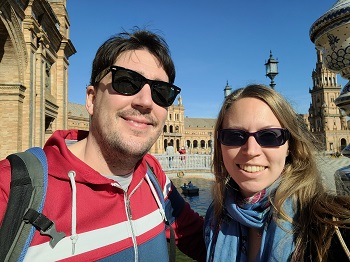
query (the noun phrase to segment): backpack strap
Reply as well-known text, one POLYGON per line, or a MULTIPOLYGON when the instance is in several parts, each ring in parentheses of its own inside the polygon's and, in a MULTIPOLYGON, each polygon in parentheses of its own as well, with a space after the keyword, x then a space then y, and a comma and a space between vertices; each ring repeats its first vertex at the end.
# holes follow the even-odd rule
POLYGON ((10 162, 11 166, 11 179, 9 199, 6 211, 0 231, 0 261, 22 261, 32 240, 36 229, 40 230, 41 234, 50 235, 51 239, 50 244, 52 247, 52 240, 54 244, 64 237, 64 233, 57 233, 54 226, 54 223, 41 214, 44 205, 48 182, 48 169, 46 156, 43 150, 39 147, 29 148, 26 152, 16 153, 8 156, 7 158, 10 162))
MULTIPOLYGON (((172 221, 173 221, 171 212, 172 208, 167 208, 164 199, 163 192, 160 185, 159 181, 157 177, 154 173, 153 167, 146 161, 147 167, 147 173, 149 177, 157 192, 159 198, 163 207, 163 209, 165 212, 165 217, 166 219, 164 221, 166 225, 170 230, 170 242, 169 261, 171 262, 175 262, 176 260, 176 250, 175 235, 173 227, 171 225, 172 221)), ((167 204, 171 204, 169 200, 167 204)))

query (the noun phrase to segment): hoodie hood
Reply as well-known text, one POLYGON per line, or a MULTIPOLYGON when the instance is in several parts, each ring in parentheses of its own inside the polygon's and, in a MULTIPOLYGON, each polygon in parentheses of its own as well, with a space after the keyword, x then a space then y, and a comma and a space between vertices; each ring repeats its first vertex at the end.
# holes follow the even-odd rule
POLYGON ((88 137, 88 131, 72 130, 59 130, 54 132, 54 133, 46 143, 44 147, 45 152, 48 160, 49 172, 50 175, 63 180, 69 180, 68 173, 73 170, 76 174, 75 177, 75 181, 81 183, 104 184, 109 183, 110 180, 105 178, 96 171, 82 161, 78 158, 68 149, 67 144, 71 144, 73 141, 76 142, 88 137))

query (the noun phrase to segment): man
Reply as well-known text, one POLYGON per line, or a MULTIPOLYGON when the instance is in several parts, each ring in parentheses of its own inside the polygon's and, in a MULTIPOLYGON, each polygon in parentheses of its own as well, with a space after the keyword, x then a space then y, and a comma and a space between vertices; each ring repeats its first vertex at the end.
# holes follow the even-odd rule
MULTIPOLYGON (((28 262, 48 260, 53 261, 96 261, 104 259, 115 261, 167 261, 168 257, 166 240, 169 236, 169 229, 165 230, 159 199, 149 178, 146 162, 152 167, 162 189, 165 200, 170 200, 176 222, 172 224, 179 249, 194 259, 205 260, 205 248, 202 235, 203 219, 189 207, 163 172, 157 160, 147 153, 162 131, 167 115, 167 107, 172 104, 180 89, 173 85, 175 77, 175 69, 166 43, 161 37, 148 31, 137 30, 132 33, 122 33, 106 41, 97 51, 92 67, 91 81, 86 92, 86 108, 91 117, 89 132, 73 130, 65 131, 56 131, 44 146, 49 166, 48 190, 43 210, 43 214, 55 222, 57 231, 63 232, 67 235, 52 249, 49 244, 50 237, 41 235, 37 230, 25 258, 28 262)), ((10 179, 10 166, 6 159, 0 162, 0 222, 4 215, 8 199, 10 179)))

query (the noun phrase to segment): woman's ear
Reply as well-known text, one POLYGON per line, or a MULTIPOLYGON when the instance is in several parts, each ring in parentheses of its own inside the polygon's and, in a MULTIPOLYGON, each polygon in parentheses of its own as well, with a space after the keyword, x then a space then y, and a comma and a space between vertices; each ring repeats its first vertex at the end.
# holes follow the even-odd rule
POLYGON ((86 107, 87 111, 90 115, 91 117, 93 114, 93 107, 96 95, 96 92, 95 87, 90 85, 90 86, 87 87, 86 96, 86 107))

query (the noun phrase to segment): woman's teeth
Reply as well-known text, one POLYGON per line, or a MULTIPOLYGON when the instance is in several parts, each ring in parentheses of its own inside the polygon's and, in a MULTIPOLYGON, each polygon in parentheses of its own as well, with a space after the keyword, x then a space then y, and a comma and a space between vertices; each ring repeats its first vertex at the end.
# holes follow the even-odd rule
POLYGON ((239 167, 243 170, 247 172, 253 173, 254 172, 262 171, 267 167, 263 166, 259 166, 243 165, 239 165, 239 167))

